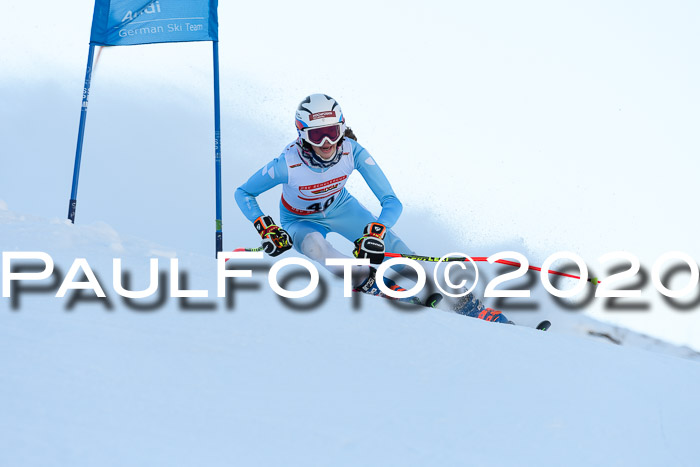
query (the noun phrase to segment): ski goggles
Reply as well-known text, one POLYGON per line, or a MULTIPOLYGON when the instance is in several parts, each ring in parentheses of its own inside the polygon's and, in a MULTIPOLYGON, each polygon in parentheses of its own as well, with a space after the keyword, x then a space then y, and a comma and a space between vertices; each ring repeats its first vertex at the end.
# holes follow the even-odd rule
POLYGON ((331 144, 335 144, 340 140, 343 135, 341 129, 341 124, 333 124, 335 125, 313 128, 305 128, 300 131, 302 137, 309 143, 314 146, 322 146, 325 139, 331 144))

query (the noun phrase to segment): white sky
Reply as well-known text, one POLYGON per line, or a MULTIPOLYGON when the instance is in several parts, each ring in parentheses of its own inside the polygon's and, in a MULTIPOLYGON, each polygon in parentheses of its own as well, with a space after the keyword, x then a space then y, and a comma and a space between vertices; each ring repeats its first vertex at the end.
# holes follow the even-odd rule
MULTIPOLYGON (((300 98, 315 91, 336 96, 363 143, 379 161, 405 205, 406 216, 431 210, 474 256, 496 253, 495 245, 523 242, 536 266, 553 252, 570 249, 603 274, 596 258, 609 251, 628 250, 637 255, 648 272, 661 253, 676 249, 700 259, 694 203, 699 165, 700 49, 700 4, 690 1, 648 2, 406 2, 221 2, 219 6, 222 92, 225 207, 226 245, 238 247, 236 228, 244 225, 231 198, 232 191, 256 168, 277 155, 285 143, 294 138, 293 113, 300 98)), ((203 145, 202 160, 209 161, 211 98, 211 44, 199 43, 105 49, 94 77, 78 209, 78 221, 105 220, 119 230, 139 234, 149 218, 103 190, 98 176, 137 163, 144 180, 152 179, 149 167, 168 175, 169 163, 149 162, 149 157, 167 149, 171 161, 186 166, 187 154, 203 145), (164 149, 153 141, 172 140, 164 149), (193 130, 202 142, 184 133, 193 130)), ((82 0, 65 3, 5 1, 3 27, 0 31, 0 91, 6 104, 2 111, 3 166, 15 168, 0 173, 0 198, 17 211, 62 217, 67 203, 93 2, 82 0), (39 184, 22 183, 24 170, 39 184), (52 135, 48 142, 36 142, 36 134, 52 135)), ((648 282, 642 290, 654 311, 644 313, 611 313, 594 306, 597 316, 700 348, 700 313, 671 311, 648 282)), ((163 188, 146 188, 133 197, 157 199, 161 206, 188 208, 194 193, 176 196, 177 180, 163 188)), ((353 180, 349 188, 367 205, 374 202, 360 180, 353 180)), ((415 225, 398 223, 404 237, 423 239, 415 225)), ((213 215, 207 211, 204 243, 208 252, 213 215)), ((276 214, 276 196, 260 199, 276 214)), ((138 191, 138 182, 121 191, 138 191)), ((240 243, 252 240, 246 231, 240 243)))

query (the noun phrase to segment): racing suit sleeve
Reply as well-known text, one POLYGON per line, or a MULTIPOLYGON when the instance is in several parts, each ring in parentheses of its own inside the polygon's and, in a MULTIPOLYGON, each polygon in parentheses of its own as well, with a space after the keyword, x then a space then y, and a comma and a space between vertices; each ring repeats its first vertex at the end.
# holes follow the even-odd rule
POLYGON ((353 147, 355 169, 359 171, 374 194, 380 202, 382 209, 377 221, 390 228, 396 223, 403 209, 402 204, 394 192, 386 176, 368 151, 356 142, 351 139, 351 144, 353 147))
POLYGON ((282 155, 266 165, 255 173, 242 185, 235 192, 234 197, 239 207, 247 219, 253 222, 259 217, 264 215, 257 202, 256 197, 262 193, 274 187, 274 186, 288 182, 288 169, 285 157, 282 155))

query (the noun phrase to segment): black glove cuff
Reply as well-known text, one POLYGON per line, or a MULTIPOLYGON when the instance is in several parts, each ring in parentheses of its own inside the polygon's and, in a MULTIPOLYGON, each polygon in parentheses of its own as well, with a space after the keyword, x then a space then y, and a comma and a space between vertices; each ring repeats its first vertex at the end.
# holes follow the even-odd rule
POLYGON ((382 224, 377 222, 373 222, 368 224, 364 229, 364 236, 370 235, 384 240, 386 234, 387 228, 382 224))
POLYGON ((254 225, 259 234, 263 237, 266 235, 270 228, 277 227, 273 219, 269 216, 261 216, 254 221, 254 225))

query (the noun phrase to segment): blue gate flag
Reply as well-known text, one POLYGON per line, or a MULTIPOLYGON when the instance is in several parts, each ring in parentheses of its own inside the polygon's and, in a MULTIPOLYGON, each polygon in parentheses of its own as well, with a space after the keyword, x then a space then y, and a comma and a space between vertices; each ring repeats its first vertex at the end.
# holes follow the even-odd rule
POLYGON ((214 76, 214 109, 215 137, 214 141, 216 189, 216 253, 223 251, 221 177, 221 139, 219 82, 218 21, 217 9, 219 0, 95 0, 82 105, 68 214, 68 219, 74 224, 76 211, 78 185, 91 79, 93 68, 94 51, 97 46, 115 46, 173 42, 212 41, 214 76))
POLYGON ((218 41, 218 31, 217 0, 96 0, 91 31, 90 44, 108 46, 132 45, 169 42, 210 41, 218 41))

